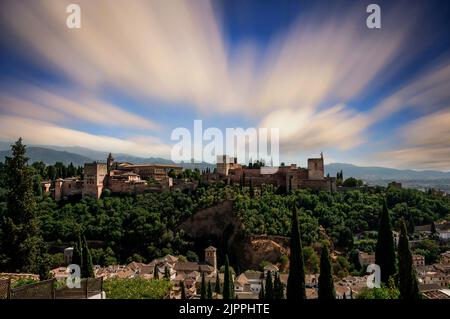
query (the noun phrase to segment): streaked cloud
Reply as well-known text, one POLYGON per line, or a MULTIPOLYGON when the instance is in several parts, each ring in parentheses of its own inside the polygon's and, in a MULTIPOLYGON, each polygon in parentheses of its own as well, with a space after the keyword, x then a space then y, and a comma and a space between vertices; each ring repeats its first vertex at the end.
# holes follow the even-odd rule
POLYGON ((406 125, 400 129, 398 133, 403 142, 399 148, 391 151, 384 152, 380 154, 378 160, 391 166, 412 168, 433 169, 450 170, 450 108, 445 109, 420 118, 406 125))
POLYGON ((47 88, 43 88, 36 85, 15 82, 12 86, 10 83, 9 88, 4 88, 0 94, 0 112, 4 114, 17 115, 24 117, 28 117, 66 124, 78 120, 107 127, 115 127, 130 128, 144 130, 154 130, 158 128, 158 124, 129 112, 113 104, 104 101, 98 98, 91 96, 83 91, 81 93, 75 86, 71 91, 67 90, 47 88))
MULTIPOLYGON (((252 40, 230 43, 222 27, 222 21, 210 2, 205 0, 191 1, 176 0, 162 1, 134 0, 126 3, 103 0, 94 1, 78 0, 82 13, 82 29, 70 30, 65 25, 67 0, 38 0, 33 1, 7 1, 0 15, 14 42, 10 44, 28 61, 61 76, 71 84, 66 87, 18 86, 17 90, 2 89, 0 96, 0 111, 21 124, 42 121, 48 130, 57 128, 61 130, 74 120, 107 127, 114 126, 130 130, 156 130, 159 124, 105 100, 103 93, 107 89, 138 99, 156 101, 139 111, 144 114, 146 107, 157 108, 166 103, 181 105, 206 116, 221 114, 243 117, 262 127, 280 128, 281 150, 290 153, 310 152, 331 149, 343 151, 355 149, 370 141, 369 130, 405 108, 412 107, 423 116, 449 107, 450 64, 444 62, 427 68, 386 96, 376 105, 354 105, 353 100, 373 92, 404 66, 419 49, 414 37, 414 29, 418 14, 410 4, 407 16, 402 6, 392 6, 383 13, 383 29, 369 31, 365 26, 365 5, 357 2, 346 10, 334 11, 326 6, 313 9, 276 35, 263 47, 252 40)), ((158 144, 155 136, 142 135, 117 142, 120 146, 158 144)), ((425 147, 417 140, 400 139, 412 149, 425 147)), ((84 133, 81 128, 76 134, 70 130, 61 135, 71 136, 84 133)), ((396 156, 401 157, 401 150, 408 152, 406 148, 400 147, 396 156)), ((423 156, 423 165, 430 162, 423 156)), ((127 136, 134 135, 125 130, 127 136)), ((99 136, 92 139, 99 142, 99 136)))
POLYGON ((83 146, 94 150, 107 151, 118 153, 134 154, 138 156, 159 156, 168 157, 170 153, 170 146, 166 145, 154 138, 143 136, 137 136, 125 139, 102 135, 95 135, 83 131, 65 128, 54 124, 43 121, 18 117, 1 115, 0 120, 0 139, 10 141, 16 140, 19 136, 24 138, 27 144, 41 144, 59 146, 83 146))

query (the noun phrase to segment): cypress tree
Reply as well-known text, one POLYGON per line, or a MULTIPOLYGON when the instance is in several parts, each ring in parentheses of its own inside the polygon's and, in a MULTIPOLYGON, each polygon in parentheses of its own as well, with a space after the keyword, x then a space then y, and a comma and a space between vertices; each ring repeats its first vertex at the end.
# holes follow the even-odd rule
POLYGON ((254 192, 253 180, 254 179, 250 178, 250 197, 253 198, 255 193, 254 192))
POLYGON ((204 272, 202 272, 201 279, 201 290, 200 299, 206 299, 206 288, 205 277, 204 272))
POLYGON ((229 262, 228 255, 226 255, 225 258, 224 280, 223 291, 223 299, 226 300, 231 299, 231 293, 230 280, 231 282, 230 275, 229 262))
POLYGON ((431 238, 436 239, 439 237, 437 231, 436 225, 434 221, 431 224, 431 238))
POLYGON ((36 205, 33 190, 33 169, 27 165, 29 159, 26 155, 26 146, 22 144, 22 140, 20 137, 17 142, 11 146, 12 157, 6 157, 4 166, 5 182, 8 188, 6 196, 6 212, 0 220, 0 236, 0 268, 8 272, 27 272, 38 273, 42 259, 42 247, 44 247, 44 243, 39 231, 38 222, 35 210, 36 205))
POLYGON ((412 214, 410 214, 410 216, 408 224, 408 233, 411 235, 413 235, 415 227, 414 219, 412 214))
POLYGON ((93 267, 92 258, 85 236, 83 236, 83 247, 82 254, 83 266, 81 269, 82 273, 82 277, 87 278, 93 278, 95 277, 93 267))
POLYGON ((335 299, 335 291, 331 265, 328 248, 327 245, 324 244, 322 248, 320 263, 320 274, 318 284, 318 299, 328 300, 335 299))
POLYGON ((207 299, 213 299, 212 288, 210 280, 208 281, 207 294, 207 299))
POLYGON ((38 174, 36 174, 33 178, 33 189, 34 195, 39 197, 42 196, 43 192, 41 184, 42 183, 42 179, 40 175, 38 174))
POLYGON ((418 287, 417 275, 413 265, 413 261, 412 254, 410 249, 407 231, 405 222, 402 219, 401 224, 401 229, 399 241, 398 254, 399 284, 400 298, 403 299, 413 300, 420 299, 420 295, 418 287))
POLYGON ((164 278, 166 279, 170 279, 170 272, 167 266, 165 266, 164 271, 164 278))
POLYGON ((186 299, 186 295, 185 290, 184 281, 181 281, 180 284, 181 295, 181 299, 186 299))
POLYGON ((290 252, 290 268, 288 280, 287 285, 287 299, 291 299, 295 300, 302 299, 306 299, 305 280, 304 263, 303 258, 302 247, 299 229, 297 211, 296 207, 294 207, 292 217, 291 227, 292 227, 291 233, 290 252))
POLYGON ((273 289, 272 276, 271 271, 267 271, 266 277, 265 288, 265 299, 268 300, 273 300, 274 298, 274 293, 273 289))
POLYGON ((78 235, 78 242, 75 243, 74 248, 72 259, 72 264, 75 264, 79 266, 81 271, 82 265, 82 244, 80 235, 78 235))
POLYGON ((284 299, 284 288, 280 278, 280 275, 277 273, 275 273, 274 288, 274 299, 284 299))
POLYGON ((264 283, 265 282, 261 282, 261 289, 259 293, 259 299, 265 299, 264 283))
POLYGON ((395 263, 395 253, 393 235, 392 230, 392 226, 389 212, 387 206, 386 200, 384 200, 382 210, 380 216, 377 244, 376 245, 375 257, 376 263, 380 268, 381 272, 381 281, 386 284, 387 284, 390 277, 395 274, 396 270, 395 263))
POLYGON ((219 273, 217 270, 216 275, 216 279, 214 292, 218 294, 221 294, 220 280, 219 273))

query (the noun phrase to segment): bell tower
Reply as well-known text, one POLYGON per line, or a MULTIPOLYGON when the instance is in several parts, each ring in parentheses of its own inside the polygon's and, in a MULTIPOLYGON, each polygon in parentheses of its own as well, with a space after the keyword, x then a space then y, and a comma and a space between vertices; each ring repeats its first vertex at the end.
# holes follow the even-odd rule
POLYGON ((205 262, 214 267, 215 271, 217 271, 217 250, 215 247, 211 246, 209 246, 209 247, 205 249, 205 262))

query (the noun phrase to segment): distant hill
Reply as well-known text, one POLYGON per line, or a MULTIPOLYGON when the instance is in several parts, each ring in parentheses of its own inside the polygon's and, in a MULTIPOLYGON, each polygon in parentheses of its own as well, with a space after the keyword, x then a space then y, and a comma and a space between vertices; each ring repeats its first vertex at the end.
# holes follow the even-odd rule
MULTIPOLYGON (((30 163, 38 161, 42 161, 50 166, 56 162, 61 162, 67 165, 72 162, 75 166, 81 166, 85 164, 83 163, 96 161, 105 162, 109 153, 105 152, 97 151, 81 147, 40 146, 27 146, 27 155, 30 159, 30 163)), ((121 162, 129 162, 135 164, 146 164, 150 163, 165 164, 172 164, 176 163, 171 160, 159 157, 150 157, 146 158, 123 154, 113 154, 114 160, 121 162)), ((11 156, 10 146, 13 142, 4 142, 0 141, 0 162, 4 162, 5 156, 11 156)), ((181 163, 180 165, 184 168, 198 168, 203 171, 207 167, 213 169, 215 165, 202 162, 204 163, 181 163)))
MULTIPOLYGON (((422 184, 427 181, 439 181, 439 184, 450 184, 450 172, 445 172, 433 170, 425 170, 421 171, 413 170, 403 170, 376 166, 370 167, 365 167, 344 163, 332 163, 325 166, 325 174, 329 174, 334 177, 338 171, 343 171, 344 178, 353 177, 377 184, 385 184, 385 181, 418 181, 418 184, 422 184)), ((70 147, 39 145, 28 145, 27 152, 31 163, 35 161, 42 161, 47 164, 53 164, 57 161, 62 162, 67 165, 71 162, 75 165, 82 165, 87 162, 98 161, 106 162, 108 152, 97 151, 81 147, 70 147)), ((128 162, 138 164, 149 163, 170 164, 174 164, 173 160, 157 157, 142 158, 126 154, 113 154, 115 160, 122 162, 128 162)), ((213 169, 216 165, 204 162, 202 163, 181 163, 180 165, 185 168, 198 168, 201 170, 208 168, 213 169)), ((0 161, 3 162, 5 156, 10 156, 10 146, 13 142, 8 142, 0 141, 0 161)))
POLYGON ((348 177, 353 177, 367 181, 388 180, 396 180, 400 181, 405 180, 421 180, 425 181, 427 180, 450 179, 450 172, 446 172, 431 170, 425 170, 421 171, 415 170, 404 170, 381 167, 364 167, 343 163, 334 163, 325 165, 325 173, 335 177, 338 171, 343 171, 344 179, 348 177))
MULTIPOLYGON (((77 154, 64 151, 58 151, 46 148, 40 147, 36 147, 32 146, 27 148, 27 156, 30 158, 29 163, 41 161, 48 165, 52 165, 56 162, 61 162, 67 165, 71 163, 77 166, 81 166, 87 162, 92 162, 93 160, 87 157, 77 154)), ((4 162, 6 156, 11 156, 11 150, 4 150, 0 152, 0 162, 4 162)))

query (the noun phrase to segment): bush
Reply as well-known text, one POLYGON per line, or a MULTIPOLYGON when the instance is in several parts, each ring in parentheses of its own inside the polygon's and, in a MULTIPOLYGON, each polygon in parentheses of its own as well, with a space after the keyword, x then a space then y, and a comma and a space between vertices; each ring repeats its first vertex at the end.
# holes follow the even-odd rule
POLYGON ((111 279, 105 280, 103 285, 107 300, 108 299, 162 299, 167 296, 171 288, 171 283, 166 280, 149 280, 141 278, 133 278, 131 279, 111 279))
POLYGON ((30 278, 22 278, 14 282, 11 286, 11 288, 15 288, 31 284, 33 284, 39 282, 35 280, 30 278))

